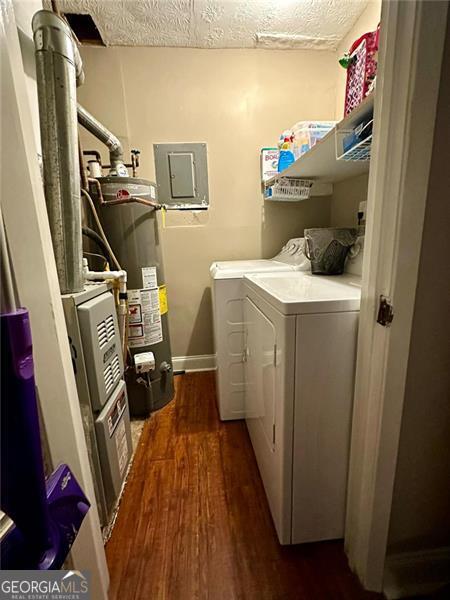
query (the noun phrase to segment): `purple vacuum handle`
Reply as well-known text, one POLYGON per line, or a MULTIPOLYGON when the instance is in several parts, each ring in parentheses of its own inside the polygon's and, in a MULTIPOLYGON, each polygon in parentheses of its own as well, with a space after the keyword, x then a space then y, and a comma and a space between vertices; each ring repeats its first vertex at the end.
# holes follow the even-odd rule
POLYGON ((28 311, 23 308, 14 312, 1 315, 1 485, 1 508, 14 522, 27 544, 29 556, 38 561, 50 544, 49 532, 50 528, 49 513, 46 498, 46 491, 35 388, 31 332, 28 311))
POLYGON ((49 538, 51 543, 38 560, 30 551, 30 546, 17 527, 13 526, 2 540, 1 547, 1 568, 6 569, 22 570, 27 569, 48 570, 61 569, 76 537, 86 514, 90 508, 90 504, 68 466, 63 463, 51 474, 46 483, 46 495, 50 518, 49 538))
POLYGON ((23 308, 15 312, 1 315, 1 499, 1 509, 13 520, 14 526, 1 543, 1 558, 2 568, 17 569, 61 569, 90 505, 86 497, 68 466, 60 465, 45 482, 35 387, 31 333, 28 312, 23 308))
POLYGON ((90 508, 90 504, 67 464, 61 464, 47 480, 47 501, 50 513, 51 531, 51 546, 37 567, 42 570, 55 569, 61 569, 75 539, 86 514, 90 508))

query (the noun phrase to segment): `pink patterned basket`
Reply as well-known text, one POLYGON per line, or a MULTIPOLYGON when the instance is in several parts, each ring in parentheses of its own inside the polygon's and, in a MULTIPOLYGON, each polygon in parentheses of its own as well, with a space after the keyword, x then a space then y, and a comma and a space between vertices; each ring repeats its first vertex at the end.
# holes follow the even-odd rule
POLYGON ((376 54, 378 52, 379 36, 379 25, 377 30, 363 35, 354 42, 349 51, 350 55, 353 59, 347 70, 347 74, 344 116, 348 115, 352 110, 358 106, 368 93, 369 86, 376 74, 377 67, 376 54))

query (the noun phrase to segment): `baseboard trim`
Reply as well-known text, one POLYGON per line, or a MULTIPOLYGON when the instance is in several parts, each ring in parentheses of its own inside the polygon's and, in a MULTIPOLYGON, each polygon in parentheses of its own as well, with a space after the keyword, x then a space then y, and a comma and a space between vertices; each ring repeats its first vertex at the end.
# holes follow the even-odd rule
POLYGON ((408 552, 387 556, 386 561, 383 589, 384 594, 388 600, 394 600, 410 596, 430 594, 438 590, 450 582, 450 547, 441 547, 439 548, 415 552, 408 552))
POLYGON ((172 360, 173 370, 175 371, 197 372, 215 370, 216 368, 216 355, 195 355, 193 356, 185 356, 173 357, 172 360))

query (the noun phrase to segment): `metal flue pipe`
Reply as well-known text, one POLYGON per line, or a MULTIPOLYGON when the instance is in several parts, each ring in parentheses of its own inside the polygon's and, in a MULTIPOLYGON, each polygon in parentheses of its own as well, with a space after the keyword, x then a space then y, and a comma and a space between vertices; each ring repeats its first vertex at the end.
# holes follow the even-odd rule
POLYGON ((83 290, 81 211, 77 125, 76 83, 81 84, 84 79, 81 59, 78 50, 73 42, 69 26, 62 18, 50 11, 41 10, 34 15, 32 22, 34 38, 44 178, 44 190, 61 293, 73 293, 83 290))
POLYGON ((123 161, 123 149, 120 140, 83 107, 78 103, 78 122, 108 147, 110 154, 110 175, 115 176, 127 176, 128 173, 123 161))

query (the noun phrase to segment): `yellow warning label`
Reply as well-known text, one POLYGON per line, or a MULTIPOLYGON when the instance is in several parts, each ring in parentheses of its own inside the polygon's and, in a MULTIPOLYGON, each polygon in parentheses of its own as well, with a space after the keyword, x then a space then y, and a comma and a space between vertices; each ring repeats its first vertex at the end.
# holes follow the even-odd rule
POLYGON ((166 285, 161 285, 163 286, 159 286, 159 294, 160 314, 162 315, 168 312, 168 308, 167 293, 166 285))

